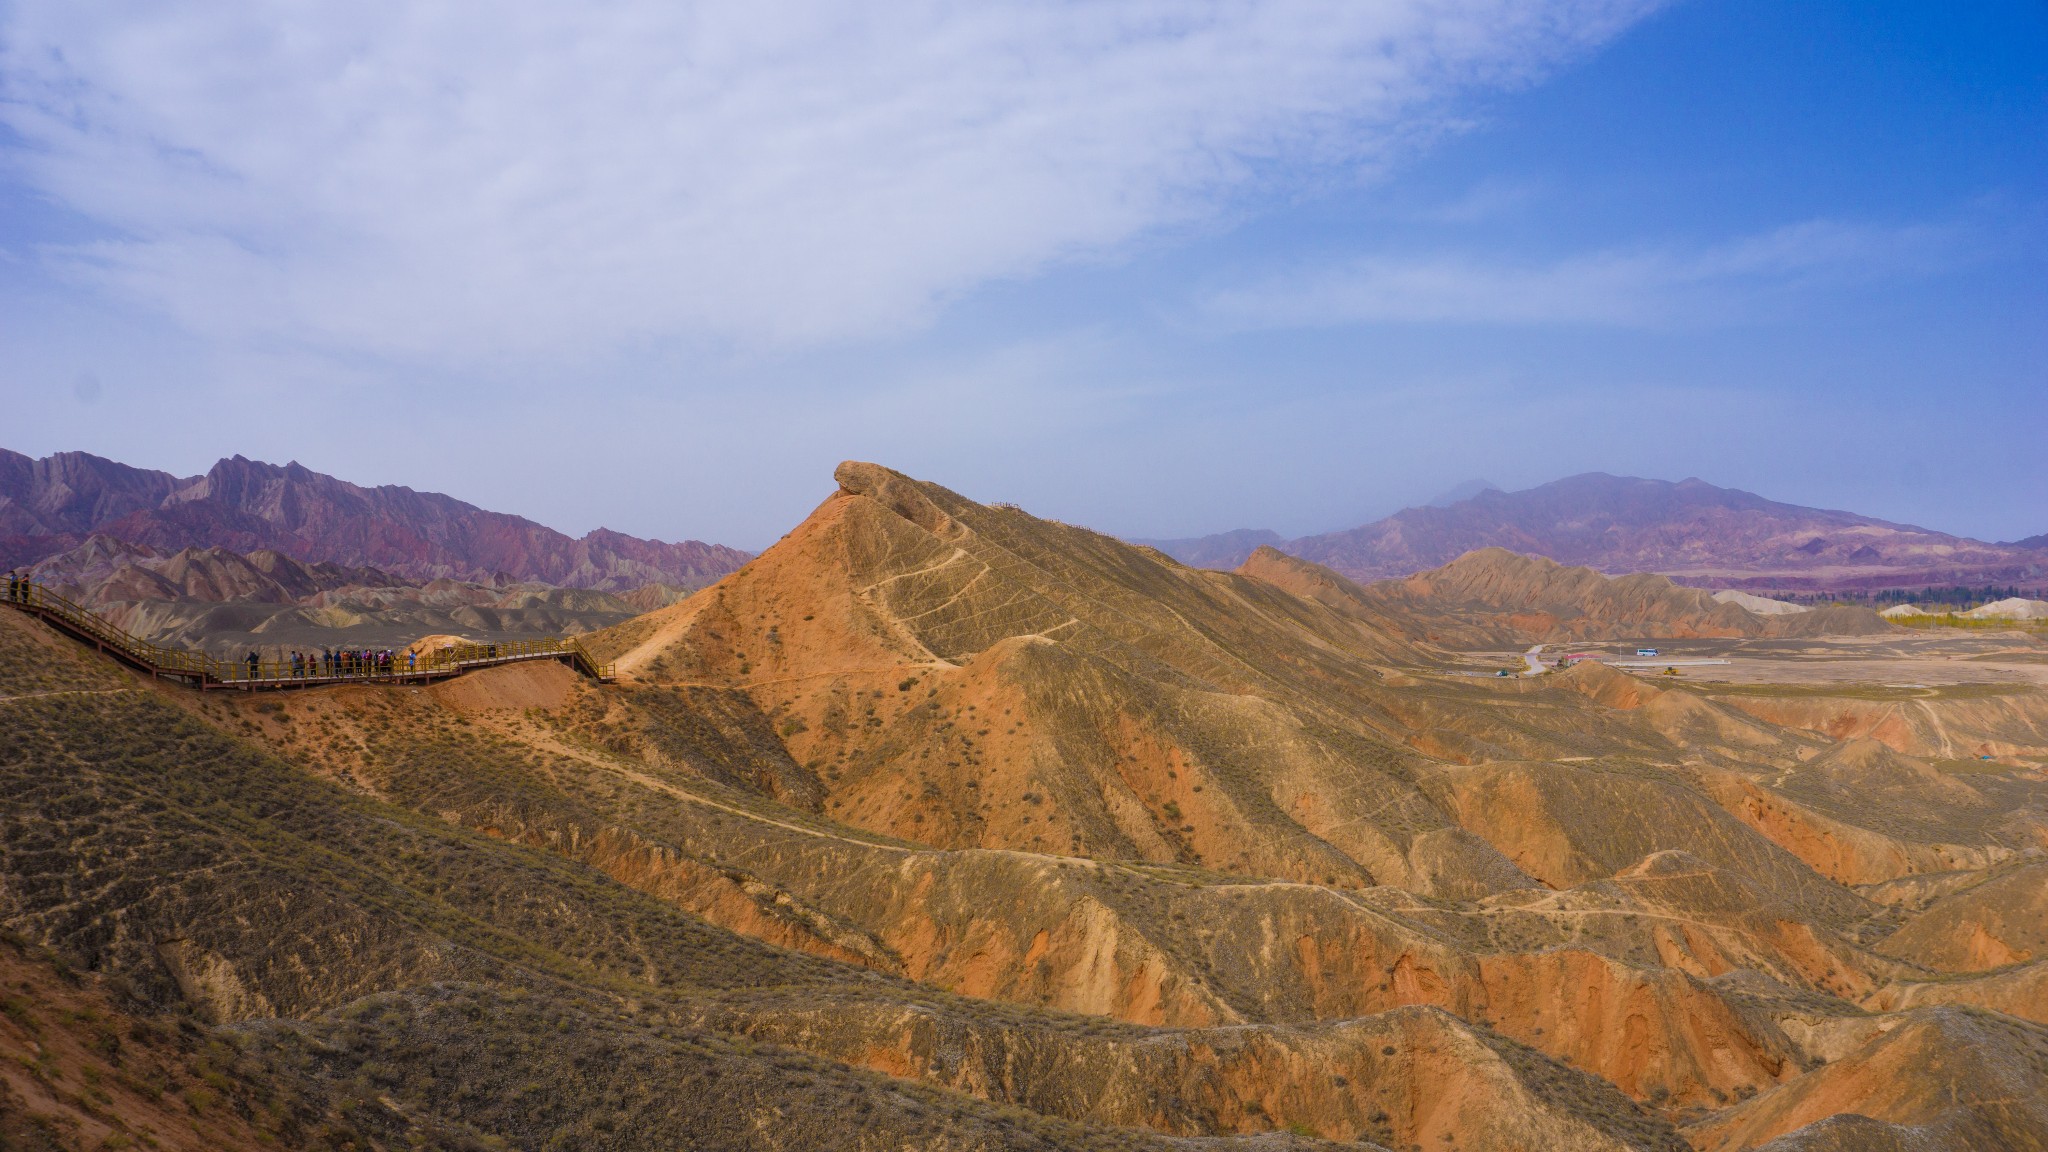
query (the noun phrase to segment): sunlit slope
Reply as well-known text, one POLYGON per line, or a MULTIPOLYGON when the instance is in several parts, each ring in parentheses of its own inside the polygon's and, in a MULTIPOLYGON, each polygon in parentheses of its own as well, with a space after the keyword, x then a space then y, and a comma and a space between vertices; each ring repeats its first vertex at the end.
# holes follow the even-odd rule
POLYGON ((754 564, 697 597, 621 629, 611 643, 627 676, 644 685, 711 684, 742 689, 774 720, 793 757, 818 777, 830 815, 858 826, 940 847, 1000 847, 1202 865, 1247 874, 1354 886, 1391 882, 1424 891, 1478 892, 1521 881, 1491 848, 1457 829, 1409 780, 1410 757, 1385 737, 1405 728, 1375 702, 1384 660, 1417 658, 1411 646, 1259 581, 1184 568, 1154 552, 1006 508, 989 508, 869 464, 839 469, 840 491, 754 564))
MULTIPOLYGON (((537 728, 523 744, 496 726, 574 704, 582 686, 524 674, 432 691, 343 688, 270 701, 177 695, 50 644, 37 626, 0 616, 8 724, 0 743, 8 835, 0 853, 5 925, 121 995, 139 1019, 180 1012, 249 1055, 235 1066, 250 1098, 299 1101, 265 1124, 282 1145, 540 1146, 550 1139, 628 1148, 671 1147, 678 1131, 720 1146, 759 1148, 1152 1148, 1215 1134, 1300 1131, 1407 1143, 1451 1131, 1472 1148, 1679 1148, 1675 1135, 1600 1082, 1444 1012, 1424 1011, 1315 1031, 1157 1031, 961 1000, 888 974, 890 955, 810 938, 809 955, 736 937, 690 909, 689 881, 714 877, 713 917, 749 904, 764 923, 781 914, 796 935, 833 930, 728 864, 693 871, 678 849, 628 831, 634 809, 685 844, 687 828, 659 820, 678 808, 704 818, 706 838, 732 845, 741 828, 900 855, 682 767, 671 777, 557 752, 537 728), (969 1039, 983 1070, 922 1035, 969 1039)), ((742 752, 709 723, 689 755, 739 764, 742 752)))

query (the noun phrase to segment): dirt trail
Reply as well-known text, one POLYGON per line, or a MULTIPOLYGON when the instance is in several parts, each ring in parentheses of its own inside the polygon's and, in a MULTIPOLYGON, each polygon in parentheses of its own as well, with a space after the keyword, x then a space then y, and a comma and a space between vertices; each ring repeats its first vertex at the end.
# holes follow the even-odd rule
POLYGON ((54 696, 115 694, 140 691, 134 688, 116 688, 114 689, 82 689, 58 690, 9 696, 0 696, 0 703, 42 698, 54 696))
POLYGON ((783 821, 699 795, 674 784, 635 770, 615 761, 595 756, 549 735, 543 735, 531 741, 534 746, 632 781, 637 784, 696 805, 721 811, 763 825, 816 838, 836 841, 861 847, 904 853, 931 851, 922 847, 891 844, 878 840, 865 839, 783 821))

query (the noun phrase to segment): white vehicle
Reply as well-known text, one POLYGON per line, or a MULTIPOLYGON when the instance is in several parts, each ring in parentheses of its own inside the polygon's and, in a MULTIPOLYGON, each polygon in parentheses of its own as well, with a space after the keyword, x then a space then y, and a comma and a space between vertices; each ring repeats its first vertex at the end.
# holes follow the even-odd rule
POLYGON ((1637 648, 1636 655, 1640 657, 1655 657, 1660 654, 1658 649, 1652 648, 1637 648))

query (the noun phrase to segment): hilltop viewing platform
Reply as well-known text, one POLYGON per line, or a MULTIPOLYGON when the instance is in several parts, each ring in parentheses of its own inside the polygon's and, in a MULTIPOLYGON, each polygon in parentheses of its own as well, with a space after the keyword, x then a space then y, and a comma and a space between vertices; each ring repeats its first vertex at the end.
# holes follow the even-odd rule
POLYGON ((89 610, 35 582, 9 576, 4 603, 157 678, 177 680, 201 689, 276 690, 349 683, 422 684, 450 678, 473 670, 505 664, 541 660, 558 661, 602 684, 615 680, 613 665, 599 662, 575 640, 553 637, 507 642, 456 644, 425 652, 335 653, 292 660, 220 661, 202 653, 156 645, 122 629, 89 610))

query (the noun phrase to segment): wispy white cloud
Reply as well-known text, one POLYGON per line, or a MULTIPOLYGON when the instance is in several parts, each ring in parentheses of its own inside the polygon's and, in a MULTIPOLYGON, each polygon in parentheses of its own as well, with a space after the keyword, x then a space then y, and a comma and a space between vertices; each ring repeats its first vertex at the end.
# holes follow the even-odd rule
POLYGON ((1204 315, 1242 329, 1316 327, 1369 323, 1559 324, 1657 326, 1721 323, 1762 315, 1788 292, 1844 287, 1923 274, 1965 259, 1970 246, 1964 229, 1945 225, 1880 229, 1817 220, 1707 246, 1609 249, 1541 262, 1513 262, 1462 255, 1375 256, 1299 269, 1243 287, 1217 291, 1200 304, 1204 315))
POLYGON ((113 238, 47 253, 85 281, 131 294, 203 333, 403 356, 556 355, 637 340, 705 339, 753 344, 856 338, 917 325, 951 294, 1213 215, 1278 180, 1384 162, 1397 142, 1454 116, 1447 99, 1477 87, 1521 84, 1619 32, 1657 0, 1123 0, 1101 3, 784 0, 698 4, 637 0, 548 5, 364 0, 360 3, 16 0, 0 12, 0 117, 25 145, 7 157, 21 179, 109 228, 113 238))

